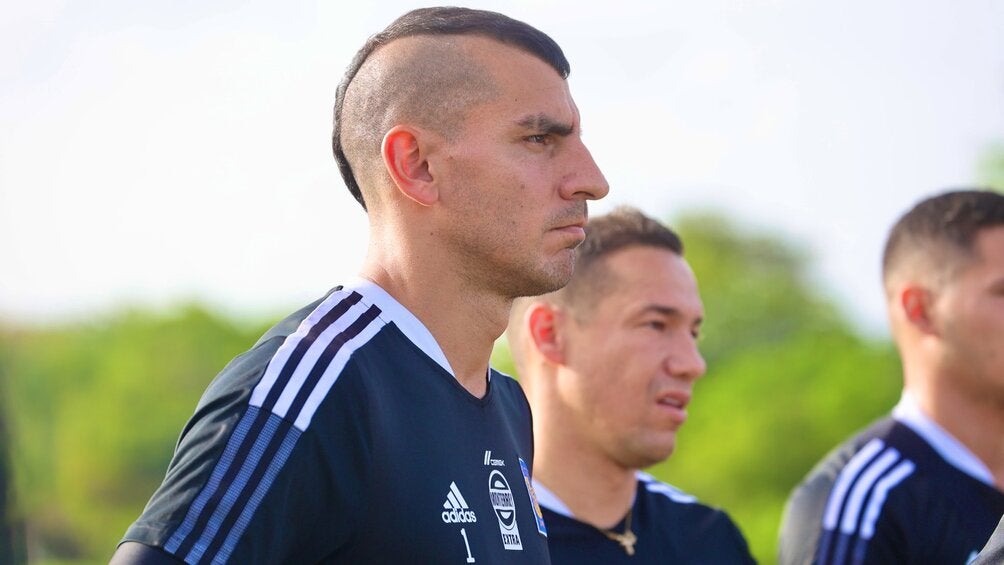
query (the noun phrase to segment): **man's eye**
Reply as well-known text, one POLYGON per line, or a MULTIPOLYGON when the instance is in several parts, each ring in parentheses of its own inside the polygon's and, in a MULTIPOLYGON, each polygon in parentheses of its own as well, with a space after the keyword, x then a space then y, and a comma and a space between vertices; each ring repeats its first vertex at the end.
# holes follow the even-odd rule
POLYGON ((538 134, 532 135, 527 137, 526 140, 532 143, 544 145, 549 143, 550 139, 549 135, 545 134, 538 134))
POLYGON ((661 332, 665 330, 667 326, 665 322, 656 320, 646 322, 646 326, 661 332))

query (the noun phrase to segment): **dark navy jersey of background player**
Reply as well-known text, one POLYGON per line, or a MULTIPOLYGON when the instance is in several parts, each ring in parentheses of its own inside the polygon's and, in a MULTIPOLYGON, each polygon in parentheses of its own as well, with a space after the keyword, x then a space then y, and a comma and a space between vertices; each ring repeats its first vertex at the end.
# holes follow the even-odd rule
MULTIPOLYGON (((565 504, 542 485, 536 483, 536 493, 547 525, 549 547, 552 563, 556 565, 678 564, 707 565, 726 565, 755 563, 749 552, 747 543, 737 527, 724 512, 696 502, 696 498, 639 471, 635 501, 632 510, 631 528, 637 538, 634 555, 629 556, 618 542, 611 540, 595 527, 575 519, 565 504)), ((624 532, 624 520, 612 529, 617 532, 624 532)))
POLYGON ((965 565, 975 558, 1004 513, 1004 493, 996 489, 989 469, 965 447, 923 414, 907 394, 889 417, 880 420, 829 454, 794 491, 787 508, 780 541, 780 562, 784 565, 815 563, 824 564, 888 564, 893 563, 965 565))
POLYGON ((537 565, 548 561, 544 523, 537 513, 530 484, 532 441, 529 405, 516 381, 490 369, 487 395, 477 399, 457 382, 441 349, 421 322, 375 284, 359 280, 298 312, 272 329, 249 351, 233 360, 208 388, 181 436, 165 480, 123 539, 157 547, 189 563, 290 564, 335 563, 524 563, 537 565))

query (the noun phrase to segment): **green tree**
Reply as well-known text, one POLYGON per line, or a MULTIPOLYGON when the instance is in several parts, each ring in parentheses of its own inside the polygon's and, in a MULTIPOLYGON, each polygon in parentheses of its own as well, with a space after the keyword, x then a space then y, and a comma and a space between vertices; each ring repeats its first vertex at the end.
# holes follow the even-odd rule
POLYGON ((106 562, 127 525, 138 516, 149 496, 161 481, 179 433, 210 379, 236 354, 250 347, 264 328, 238 326, 191 305, 167 316, 132 310, 94 323, 50 329, 12 332, 0 360, 0 370, 10 376, 10 401, 4 407, 10 412, 17 498, 29 532, 28 544, 34 558, 106 562))

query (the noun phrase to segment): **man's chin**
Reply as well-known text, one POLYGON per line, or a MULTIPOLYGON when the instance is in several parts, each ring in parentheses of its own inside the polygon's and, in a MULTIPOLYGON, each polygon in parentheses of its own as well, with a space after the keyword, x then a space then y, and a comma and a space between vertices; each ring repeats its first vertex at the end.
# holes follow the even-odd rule
POLYGON ((531 276, 525 276, 519 279, 511 278, 509 284, 510 290, 509 294, 512 298, 539 296, 561 289, 568 283, 573 275, 574 260, 564 264, 558 263, 552 263, 545 268, 540 269, 531 276))

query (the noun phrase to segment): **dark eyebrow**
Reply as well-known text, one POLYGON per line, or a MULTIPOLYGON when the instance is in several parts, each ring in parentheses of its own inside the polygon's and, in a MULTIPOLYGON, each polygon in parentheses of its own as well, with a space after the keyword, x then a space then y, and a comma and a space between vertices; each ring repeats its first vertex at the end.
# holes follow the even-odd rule
MULTIPOLYGON (((649 304, 642 311, 653 312, 668 317, 680 319, 684 318, 683 314, 679 309, 667 306, 656 304, 649 304)), ((703 322, 703 317, 699 317, 692 321, 694 324, 699 325, 703 322)))
POLYGON ((565 137, 572 134, 575 130, 574 126, 570 124, 558 122, 545 114, 541 113, 539 114, 526 116, 516 122, 520 127, 544 134, 550 134, 565 137))

